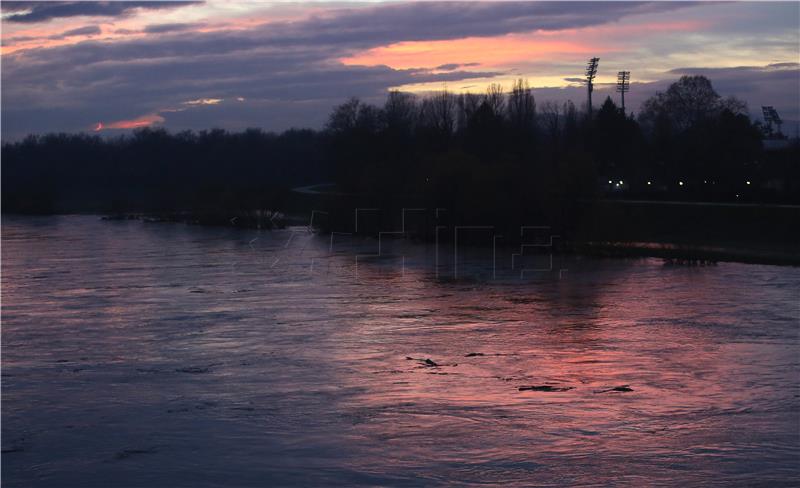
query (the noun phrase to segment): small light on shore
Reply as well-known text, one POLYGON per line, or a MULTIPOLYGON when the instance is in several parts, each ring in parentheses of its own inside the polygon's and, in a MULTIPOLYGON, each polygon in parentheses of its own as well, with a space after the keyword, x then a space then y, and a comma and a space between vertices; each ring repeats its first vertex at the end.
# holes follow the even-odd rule
POLYGON ((647 181, 647 185, 651 185, 651 181, 647 181))
POLYGON ((682 186, 684 185, 684 182, 683 181, 679 181, 679 185, 682 186))
POLYGON ((612 184, 612 180, 608 180, 608 184, 612 184))
POLYGON ((619 182, 619 185, 622 185, 623 183, 623 182, 621 179, 619 182))
POLYGON ((747 185, 751 185, 751 183, 749 180, 747 181, 746 182, 747 185))

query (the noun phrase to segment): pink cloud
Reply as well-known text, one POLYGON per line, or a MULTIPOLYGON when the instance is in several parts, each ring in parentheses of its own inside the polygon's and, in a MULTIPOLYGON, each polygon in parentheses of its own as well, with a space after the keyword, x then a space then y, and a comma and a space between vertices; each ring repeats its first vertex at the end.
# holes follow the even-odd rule
POLYGON ((157 114, 150 114, 135 119, 119 121, 108 123, 99 122, 93 130, 97 132, 110 129, 133 129, 146 127, 157 124, 163 123, 166 120, 161 116, 157 114))

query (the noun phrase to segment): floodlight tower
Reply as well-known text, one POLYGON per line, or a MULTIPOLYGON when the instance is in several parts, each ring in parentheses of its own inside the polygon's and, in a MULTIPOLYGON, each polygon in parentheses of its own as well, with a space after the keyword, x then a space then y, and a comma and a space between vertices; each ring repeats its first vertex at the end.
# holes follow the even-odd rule
POLYGON ((600 58, 594 57, 588 61, 585 74, 586 78, 588 99, 587 102, 587 111, 590 118, 592 114, 592 100, 593 82, 597 72, 598 63, 600 58))
POLYGON ((782 120, 778 113, 774 108, 775 107, 769 106, 770 110, 772 122, 777 126, 777 131, 779 136, 782 136, 782 120))
POLYGON ((773 107, 769 106, 762 106, 762 113, 764 121, 765 121, 767 130, 770 135, 772 132, 772 122, 770 109, 773 107))
POLYGON ((767 128, 770 134, 772 134, 772 129, 774 123, 777 127, 777 134, 782 135, 781 127, 783 122, 778 113, 773 106, 762 106, 762 111, 763 117, 767 125, 767 128))
POLYGON ((618 71, 617 86, 616 88, 617 92, 621 94, 621 104, 623 115, 625 112, 625 93, 629 91, 630 79, 630 71, 618 71))

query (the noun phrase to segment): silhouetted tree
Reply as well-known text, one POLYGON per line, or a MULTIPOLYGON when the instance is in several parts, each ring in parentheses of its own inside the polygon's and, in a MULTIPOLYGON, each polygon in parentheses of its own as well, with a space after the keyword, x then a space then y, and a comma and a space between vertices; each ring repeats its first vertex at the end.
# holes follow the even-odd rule
POLYGON ((508 97, 507 108, 507 116, 512 128, 521 133, 529 133, 534 129, 536 122, 536 105, 534 97, 526 81, 522 79, 518 79, 514 83, 511 91, 508 97))
POLYGON ((469 119, 479 108, 483 101, 484 96, 480 94, 470 93, 465 93, 458 96, 457 102, 458 116, 458 129, 464 129, 467 125, 469 119))
POLYGON ((343 133, 354 130, 357 126, 361 104, 360 99, 353 97, 346 102, 334 108, 329 116, 326 129, 334 133, 343 133))
POLYGON ((421 111, 421 120, 423 127, 434 130, 440 137, 449 137, 453 132, 455 128, 456 114, 456 100, 453 94, 445 90, 423 100, 421 111))
POLYGON ((505 105, 505 97, 503 88, 500 84, 492 83, 487 88, 486 97, 485 95, 484 103, 488 105, 489 109, 497 116, 502 117, 505 105))
POLYGON ((396 90, 392 90, 387 97, 383 112, 387 130, 392 133, 406 135, 411 134, 417 122, 418 114, 418 108, 415 96, 411 94, 401 92, 396 90))
POLYGON ((718 93, 714 90, 710 80, 703 76, 682 76, 678 81, 670 85, 667 91, 658 93, 644 102, 639 117, 640 122, 647 127, 652 126, 658 118, 665 117, 675 132, 680 132, 688 129, 702 121, 716 117, 724 110, 728 110, 735 114, 746 113, 746 104, 734 98, 722 99, 718 93))
POLYGON ((647 180, 647 174, 641 175, 643 168, 637 167, 638 160, 642 155, 642 148, 643 140, 637 123, 631 118, 627 117, 608 96, 597 112, 591 135, 591 151, 594 155, 596 170, 603 176, 616 178, 623 177, 631 183, 634 177, 641 177, 647 180))
POLYGON ((747 108, 745 103, 733 97, 723 99, 714 89, 711 82, 703 76, 683 76, 663 93, 658 93, 643 103, 639 119, 653 145, 652 159, 662 164, 661 177, 673 185, 682 180, 684 195, 706 195, 718 198, 728 193, 735 193, 735 181, 743 180, 746 167, 755 163, 761 152, 760 132, 747 116, 747 108))

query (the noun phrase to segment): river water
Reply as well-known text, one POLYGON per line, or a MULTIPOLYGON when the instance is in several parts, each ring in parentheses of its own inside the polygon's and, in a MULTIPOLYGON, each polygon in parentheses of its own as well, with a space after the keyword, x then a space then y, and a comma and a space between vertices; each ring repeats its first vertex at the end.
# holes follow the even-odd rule
POLYGON ((2 231, 2 472, 3 487, 74 486, 410 486, 427 485, 581 486, 726 485, 796 486, 800 470, 800 268, 724 263, 706 267, 665 266, 660 260, 558 259, 551 271, 507 272, 508 254, 463 250, 456 278, 451 255, 427 245, 385 241, 380 259, 367 257, 376 242, 317 236, 299 228, 271 232, 137 222, 105 222, 91 216, 28 218, 4 216, 2 231))

